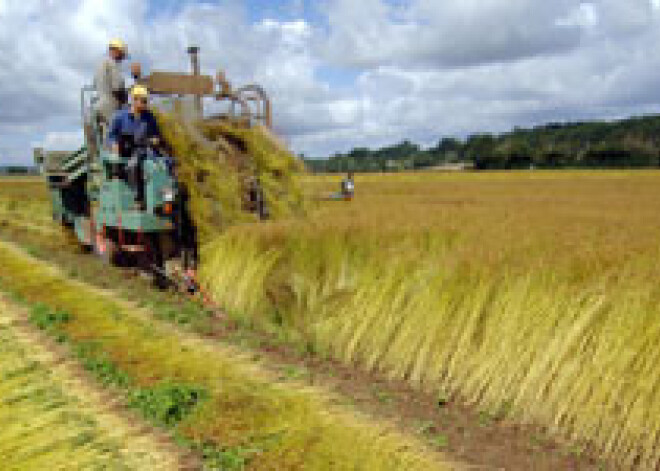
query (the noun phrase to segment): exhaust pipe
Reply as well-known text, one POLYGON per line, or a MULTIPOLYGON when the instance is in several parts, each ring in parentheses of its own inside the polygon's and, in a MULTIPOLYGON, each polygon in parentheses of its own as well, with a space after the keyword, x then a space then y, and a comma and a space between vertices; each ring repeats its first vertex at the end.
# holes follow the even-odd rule
MULTIPOLYGON (((200 73, 199 54, 199 46, 191 46, 186 50, 190 56, 192 72, 192 76, 199 77, 200 73)), ((194 96, 194 103, 195 109, 199 119, 203 118, 203 109, 202 98, 199 93, 194 96)))

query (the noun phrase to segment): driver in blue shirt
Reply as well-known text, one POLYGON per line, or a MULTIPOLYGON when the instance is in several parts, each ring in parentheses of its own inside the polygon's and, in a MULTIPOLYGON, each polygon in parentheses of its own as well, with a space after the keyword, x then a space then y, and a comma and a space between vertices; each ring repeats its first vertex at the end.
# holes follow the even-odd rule
POLYGON ((108 141, 112 152, 119 154, 126 157, 130 157, 130 147, 141 144, 153 147, 158 147, 161 142, 161 134, 156 120, 153 114, 148 107, 149 94, 145 86, 137 85, 131 89, 131 105, 116 112, 113 118, 109 132, 108 141))
MULTIPOLYGON (((137 85, 131 89, 131 106, 116 112, 113 118, 108 137, 108 142, 112 152, 128 159, 126 170, 127 183, 136 193, 136 202, 140 207, 144 207, 144 189, 143 162, 145 158, 161 157, 158 153, 158 149, 163 146, 161 133, 154 115, 148 108, 149 93, 145 86, 137 85)), ((166 163, 170 172, 174 169, 171 161, 166 158, 166 163)))

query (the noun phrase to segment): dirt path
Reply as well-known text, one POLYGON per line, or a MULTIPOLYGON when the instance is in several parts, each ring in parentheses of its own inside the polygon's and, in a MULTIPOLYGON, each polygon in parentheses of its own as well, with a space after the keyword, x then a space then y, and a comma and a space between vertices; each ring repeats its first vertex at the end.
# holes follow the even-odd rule
MULTIPOLYGON (((332 393, 335 402, 352 407, 370 416, 393 423, 407 434, 415 435, 436 449, 448 455, 452 461, 467 463, 476 469, 539 470, 584 470, 617 469, 614 465, 596 460, 585 446, 561 442, 551 437, 541 428, 502 420, 465 405, 458 399, 438 398, 413 389, 404 382, 397 382, 300 351, 295 345, 288 345, 273 337, 236 326, 223 321, 215 321, 210 325, 205 323, 200 329, 193 324, 175 325, 166 322, 167 329, 178 333, 185 343, 205 346, 232 356, 259 360, 259 368, 275 380, 302 387, 312 386, 332 393), (186 333, 186 329, 196 331, 186 333)), ((63 251, 55 252, 36 247, 36 255, 53 261, 70 275, 74 269, 76 278, 91 282, 106 295, 118 300, 145 319, 161 317, 159 310, 187 310, 187 303, 162 293, 156 293, 138 279, 127 279, 125 271, 110 269, 101 265, 93 258, 63 251)))
POLYGON ((184 457, 163 434, 151 428, 127 412, 115 398, 93 386, 76 364, 68 360, 61 348, 27 324, 27 311, 0 294, 0 424, 0 460, 4 469, 92 469, 177 470, 183 467, 184 457))

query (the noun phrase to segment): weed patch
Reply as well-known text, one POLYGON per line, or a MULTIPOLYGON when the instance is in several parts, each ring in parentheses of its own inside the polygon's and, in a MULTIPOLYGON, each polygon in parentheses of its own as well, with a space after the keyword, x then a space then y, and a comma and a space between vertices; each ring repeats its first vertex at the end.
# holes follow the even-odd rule
POLYGON ((119 368, 102 349, 102 347, 98 342, 88 341, 84 341, 74 344, 74 350, 81 363, 85 370, 91 373, 99 382, 105 386, 112 386, 117 388, 126 389, 130 387, 133 383, 132 378, 124 371, 119 368))
POLYGON ((138 409, 143 415, 159 425, 170 427, 177 425, 189 414, 198 403, 209 395, 202 388, 188 385, 173 384, 165 383, 149 388, 136 390, 131 393, 129 405, 134 408, 138 409))
POLYGON ((68 312, 54 311, 48 306, 44 304, 37 304, 30 311, 29 321, 35 325, 40 329, 52 333, 56 333, 59 341, 64 340, 62 326, 71 320, 71 316, 68 312))

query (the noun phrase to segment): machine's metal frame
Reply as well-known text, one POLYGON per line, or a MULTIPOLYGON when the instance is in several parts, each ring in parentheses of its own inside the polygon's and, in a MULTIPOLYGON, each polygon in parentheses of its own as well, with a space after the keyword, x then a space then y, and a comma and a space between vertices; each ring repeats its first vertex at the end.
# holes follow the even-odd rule
POLYGON ((194 108, 199 119, 204 118, 204 111, 203 98, 212 98, 219 102, 228 102, 229 113, 212 115, 205 119, 224 119, 228 118, 242 121, 249 125, 259 124, 268 128, 272 128, 272 103, 267 93, 260 85, 250 84, 234 89, 232 85, 228 80, 223 70, 217 72, 215 79, 209 75, 204 75, 200 73, 199 46, 190 46, 187 51, 190 57, 191 67, 191 74, 157 71, 139 80, 153 95, 186 96, 192 96, 194 100, 194 108))

